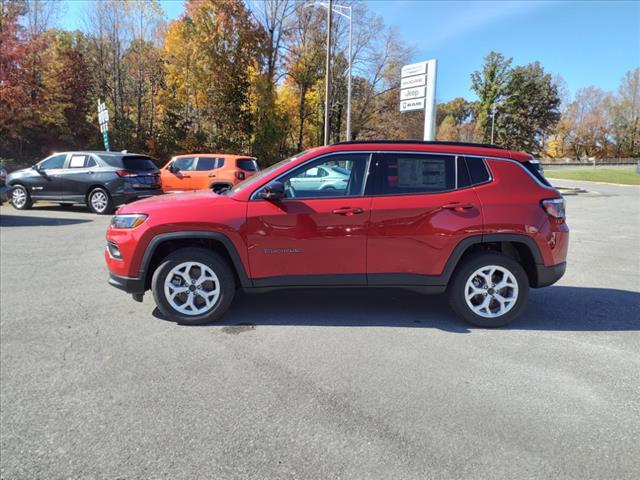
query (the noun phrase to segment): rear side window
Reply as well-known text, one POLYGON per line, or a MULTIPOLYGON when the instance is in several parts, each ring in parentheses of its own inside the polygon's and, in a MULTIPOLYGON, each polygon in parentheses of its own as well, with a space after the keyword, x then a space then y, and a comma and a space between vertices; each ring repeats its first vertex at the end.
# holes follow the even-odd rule
POLYGON ((84 168, 93 167, 97 165, 97 164, 93 157, 89 155, 72 155, 69 161, 68 168, 72 169, 73 168, 84 168))
POLYGON ((236 167, 245 171, 249 171, 253 172, 258 171, 258 168, 256 160, 252 159, 238 159, 236 162, 236 167))
POLYGON ((456 184, 455 163, 455 156, 445 156, 404 153, 395 153, 393 154, 381 154, 377 156, 379 170, 380 174, 378 179, 377 194, 412 194, 433 193, 453 190, 456 184))
POLYGON ((550 187, 551 185, 545 177, 544 177, 539 161, 531 162, 528 161, 521 164, 538 180, 543 184, 550 187))
POLYGON ((483 159, 474 157, 466 157, 465 160, 469 174, 470 180, 472 185, 476 185, 488 182, 491 178, 490 173, 483 159))
POLYGON ((68 168, 85 168, 85 163, 88 157, 87 155, 74 155, 72 154, 70 159, 69 161, 68 168))
POLYGON ((215 169, 220 168, 224 165, 224 158, 210 157, 199 157, 196 170, 199 171, 206 171, 215 169))

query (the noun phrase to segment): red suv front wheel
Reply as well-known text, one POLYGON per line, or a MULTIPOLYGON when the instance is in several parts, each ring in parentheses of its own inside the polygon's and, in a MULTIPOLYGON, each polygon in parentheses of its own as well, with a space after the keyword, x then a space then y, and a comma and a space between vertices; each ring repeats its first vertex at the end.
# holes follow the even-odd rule
POLYGON ((152 292, 157 306, 165 316, 182 324, 195 325, 208 323, 219 319, 228 309, 233 299, 235 292, 235 281, 233 273, 225 259, 219 255, 204 248, 191 247, 178 250, 165 258, 154 272, 152 280, 152 292))

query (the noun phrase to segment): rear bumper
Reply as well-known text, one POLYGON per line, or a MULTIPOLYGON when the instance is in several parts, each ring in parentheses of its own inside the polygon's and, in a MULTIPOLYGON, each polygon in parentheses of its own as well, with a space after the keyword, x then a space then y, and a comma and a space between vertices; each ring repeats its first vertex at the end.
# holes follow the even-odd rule
POLYGON ((162 189, 158 188, 159 189, 148 189, 150 190, 142 189, 138 190, 126 191, 122 193, 114 193, 112 197, 115 204, 118 205, 129 203, 140 199, 154 196, 159 195, 164 193, 162 189))
POLYGON ((537 281, 535 285, 532 285, 532 287, 537 288, 545 287, 553 284, 557 282, 564 274, 566 270, 566 261, 552 266, 536 265, 536 273, 537 281))
POLYGON ((108 282, 111 285, 119 289, 131 294, 144 294, 145 290, 145 284, 144 279, 139 278, 135 277, 129 277, 121 276, 110 273, 110 276, 108 282))

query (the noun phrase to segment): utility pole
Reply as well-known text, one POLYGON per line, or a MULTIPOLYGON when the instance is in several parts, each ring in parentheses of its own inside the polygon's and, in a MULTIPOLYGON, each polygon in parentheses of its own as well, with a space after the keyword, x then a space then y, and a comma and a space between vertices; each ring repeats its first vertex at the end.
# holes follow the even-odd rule
POLYGON ((324 128, 324 146, 328 145, 329 141, 329 126, 330 116, 329 112, 330 90, 330 71, 331 49, 332 2, 332 0, 328 0, 327 17, 327 45, 326 66, 325 89, 325 105, 324 128))
POLYGON ((347 109, 347 115, 346 138, 347 141, 351 141, 351 105, 352 83, 352 8, 353 7, 349 6, 349 44, 348 48, 349 64, 348 88, 347 109))

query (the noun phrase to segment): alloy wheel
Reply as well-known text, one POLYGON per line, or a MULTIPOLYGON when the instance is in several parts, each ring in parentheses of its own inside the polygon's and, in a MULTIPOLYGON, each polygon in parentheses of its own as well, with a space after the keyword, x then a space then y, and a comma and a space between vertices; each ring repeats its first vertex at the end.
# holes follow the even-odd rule
POLYGON ((24 189, 20 188, 15 188, 12 192, 12 202, 14 206, 18 208, 22 208, 26 203, 27 199, 27 195, 24 189))
POLYGON ((211 268, 201 262, 182 262, 173 268, 167 275, 164 282, 164 294, 171 307, 179 313, 190 316, 196 316, 204 314, 212 309, 216 304, 220 296, 220 283, 218 277, 211 268))
POLYGON ((514 307, 518 298, 518 283, 514 274, 504 267, 495 265, 488 265, 478 269, 470 275, 466 283, 464 292, 467 305, 475 314, 485 318, 496 318, 504 315, 514 307))
POLYGON ((91 204, 93 208, 96 212, 103 212, 106 208, 108 204, 108 199, 106 194, 102 191, 98 190, 91 195, 91 204))

